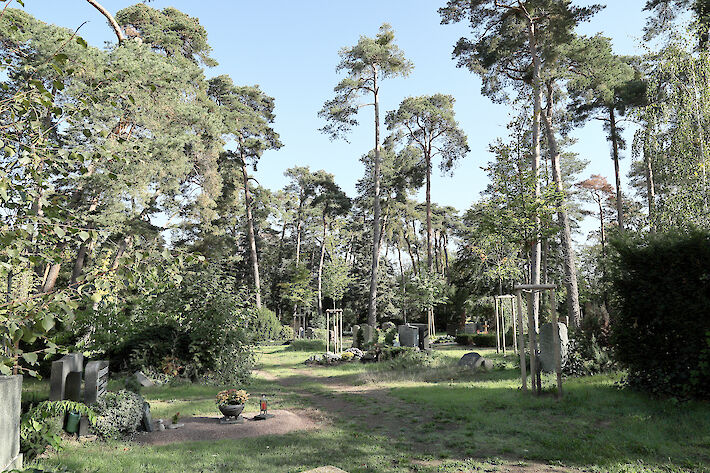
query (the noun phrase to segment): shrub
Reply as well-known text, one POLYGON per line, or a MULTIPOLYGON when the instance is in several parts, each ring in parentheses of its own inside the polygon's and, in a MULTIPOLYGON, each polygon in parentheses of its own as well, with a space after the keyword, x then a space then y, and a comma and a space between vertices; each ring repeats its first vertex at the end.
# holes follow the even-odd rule
POLYGON ((74 412, 87 416, 91 424, 96 423, 96 416, 93 410, 82 403, 66 400, 61 401, 44 401, 32 406, 21 416, 20 425, 20 436, 21 442, 20 451, 24 456, 24 460, 29 463, 44 452, 50 447, 58 450, 61 446, 61 438, 60 434, 61 418, 69 412, 74 412))
POLYGON ((458 334, 455 338, 456 343, 467 346, 488 347, 496 347, 496 335, 493 333, 489 333, 487 334, 458 334))
POLYGON ((288 346, 288 350, 293 351, 317 351, 321 352, 325 351, 325 343, 323 340, 313 339, 315 340, 303 339, 296 339, 288 346))
POLYGON ((615 253, 611 258, 611 280, 613 289, 611 331, 611 342, 615 358, 628 372, 628 384, 649 392, 683 398, 710 398, 710 377, 704 360, 708 347, 706 336, 710 328, 710 232, 693 230, 683 233, 676 231, 624 240, 618 239, 611 243, 615 253))
POLYGON ((418 349, 413 347, 382 347, 379 357, 379 361, 386 361, 391 369, 427 368, 433 366, 435 361, 435 355, 418 349))
POLYGON ((356 355, 352 352, 343 352, 341 356, 343 361, 347 362, 352 361, 355 356, 356 355))
POLYGON ((279 338, 279 340, 292 340, 294 337, 294 331, 292 326, 286 325, 282 325, 281 328, 281 332, 279 338))
POLYGON ((263 307, 254 311, 253 317, 249 326, 249 333, 252 339, 256 341, 264 341, 281 339, 283 333, 282 324, 274 312, 267 308, 263 307))
POLYGON ((386 332, 384 340, 385 345, 393 345, 396 338, 398 334, 398 332, 397 328, 392 328, 386 332))
POLYGON ((135 433, 142 419, 142 412, 144 401, 140 395, 126 390, 122 390, 117 392, 107 392, 96 404, 97 419, 93 429, 97 435, 103 438, 118 438, 135 433))

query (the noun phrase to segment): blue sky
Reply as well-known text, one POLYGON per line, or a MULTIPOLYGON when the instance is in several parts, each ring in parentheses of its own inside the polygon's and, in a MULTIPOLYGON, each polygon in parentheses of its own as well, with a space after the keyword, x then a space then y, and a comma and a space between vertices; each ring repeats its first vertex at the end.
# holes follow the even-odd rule
MULTIPOLYGON (((416 65, 409 78, 386 81, 381 85, 382 111, 394 109, 407 96, 447 92, 455 97, 457 118, 468 135, 471 152, 459 165, 454 176, 435 176, 432 185, 432 200, 464 210, 477 200, 487 181, 481 167, 489 161, 488 145, 497 137, 505 135, 510 109, 505 105, 494 104, 480 93, 480 80, 468 71, 457 68, 451 57, 453 43, 467 31, 460 25, 441 26, 437 10, 445 1, 417 0, 361 0, 357 2, 326 0, 275 0, 262 2, 238 0, 154 0, 149 6, 160 9, 171 6, 199 19, 207 30, 214 57, 221 65, 207 71, 208 75, 229 74, 237 84, 258 84, 276 99, 276 127, 285 146, 280 151, 265 153, 256 176, 261 185, 275 190, 285 185, 284 170, 298 163, 333 173, 338 183, 351 195, 363 170, 358 158, 373 147, 372 109, 368 107, 361 112, 360 124, 350 136, 350 142, 333 142, 317 131, 324 123, 316 116, 324 101, 331 97, 333 87, 340 78, 335 71, 339 48, 356 43, 360 35, 373 36, 384 21, 394 26, 398 44, 416 65)), ((608 7, 580 29, 583 34, 602 32, 613 39, 615 51, 621 54, 640 53, 639 42, 646 15, 642 10, 645 0, 597 0, 608 7)), ((104 19, 84 0, 25 0, 26 10, 41 20, 74 29, 87 20, 80 32, 90 44, 97 46, 116 39, 104 19)), ((591 163, 581 178, 594 173, 606 176, 613 182, 613 166, 601 123, 593 122, 574 133, 579 140, 573 149, 591 163)), ((134 3, 129 0, 103 0, 102 4, 113 13, 134 3)), ((625 176, 630 162, 628 150, 621 166, 625 176)), ((594 227, 591 221, 584 224, 585 231, 594 227)), ((579 0, 577 4, 594 2, 579 0)))

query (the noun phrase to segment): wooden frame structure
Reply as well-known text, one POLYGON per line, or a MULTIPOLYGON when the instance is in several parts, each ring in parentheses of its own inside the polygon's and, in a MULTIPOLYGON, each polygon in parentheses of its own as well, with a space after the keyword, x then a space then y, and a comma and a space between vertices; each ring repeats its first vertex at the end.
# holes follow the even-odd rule
POLYGON ((293 323, 294 339, 305 338, 305 332, 307 325, 307 314, 300 310, 294 314, 293 319, 293 323), (301 335, 301 329, 303 329, 303 335, 301 335))
POLYGON ((434 312, 433 308, 428 308, 427 311, 427 318, 428 330, 431 338, 435 336, 435 325, 434 312))
POLYGON ((550 291, 550 303, 551 319, 553 330, 553 345, 555 369, 557 380, 557 397, 562 398, 562 379, 559 329, 556 305, 555 292, 558 286, 551 284, 540 284, 536 285, 522 284, 514 287, 518 312, 518 348, 520 360, 522 391, 527 392, 527 380, 525 350, 525 343, 523 335, 522 304, 522 293, 525 292, 529 298, 528 303, 528 326, 530 357, 530 367, 533 393, 539 395, 541 391, 541 382, 538 367, 538 331, 533 309, 533 294, 539 292, 550 291))
POLYGON ((333 350, 334 353, 342 353, 343 349, 343 309, 326 309, 326 352, 328 352, 330 347, 330 330, 332 325, 334 335, 333 350))
POLYGON ((506 300, 510 302, 510 310, 513 328, 513 345, 514 353, 517 353, 517 333, 516 310, 514 301, 515 297, 514 295, 503 295, 499 296, 495 296, 494 305, 496 321, 496 352, 500 354, 501 348, 504 355, 506 354, 506 343, 505 336, 506 332, 505 321, 505 302, 506 300))

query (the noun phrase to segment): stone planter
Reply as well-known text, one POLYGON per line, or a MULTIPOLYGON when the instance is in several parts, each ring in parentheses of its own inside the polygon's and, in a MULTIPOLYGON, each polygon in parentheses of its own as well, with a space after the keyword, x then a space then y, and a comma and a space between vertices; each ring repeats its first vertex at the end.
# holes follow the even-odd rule
POLYGON ((242 412, 245 406, 244 404, 227 404, 225 405, 220 405, 218 406, 221 413, 226 417, 238 417, 242 412))

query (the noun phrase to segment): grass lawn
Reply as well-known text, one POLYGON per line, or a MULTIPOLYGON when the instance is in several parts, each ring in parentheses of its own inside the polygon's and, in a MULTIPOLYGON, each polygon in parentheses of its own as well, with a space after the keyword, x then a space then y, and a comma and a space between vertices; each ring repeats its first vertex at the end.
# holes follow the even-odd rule
MULTIPOLYGON (((677 403, 617 389, 614 384, 620 375, 569 379, 564 383, 565 397, 559 402, 550 395, 536 398, 519 390, 513 355, 504 358, 487 349, 477 351, 493 359, 497 368, 489 373, 471 374, 456 367, 456 360, 469 350, 456 347, 439 348, 433 367, 392 370, 390 365, 353 363, 330 367, 308 367, 302 363, 314 352, 290 351, 279 345, 260 348, 260 367, 252 383, 245 388, 256 398, 266 392, 274 408, 307 413, 322 422, 320 429, 275 436, 203 442, 192 442, 156 447, 127 442, 66 442, 65 450, 45 456, 43 464, 80 472, 298 472, 330 463, 352 473, 375 472, 472 472, 495 471, 539 472, 548 464, 562 471, 587 471, 629 473, 672 472, 710 472, 710 405, 706 403, 677 403)), ((155 417, 168 418, 179 411, 183 417, 216 413, 213 398, 219 387, 191 385, 153 387, 144 391, 155 417)), ((41 397, 46 384, 32 381, 25 384, 26 396, 41 397)), ((256 410, 256 402, 247 405, 247 412, 256 410)), ((544 381, 551 391, 551 378, 544 381)))

